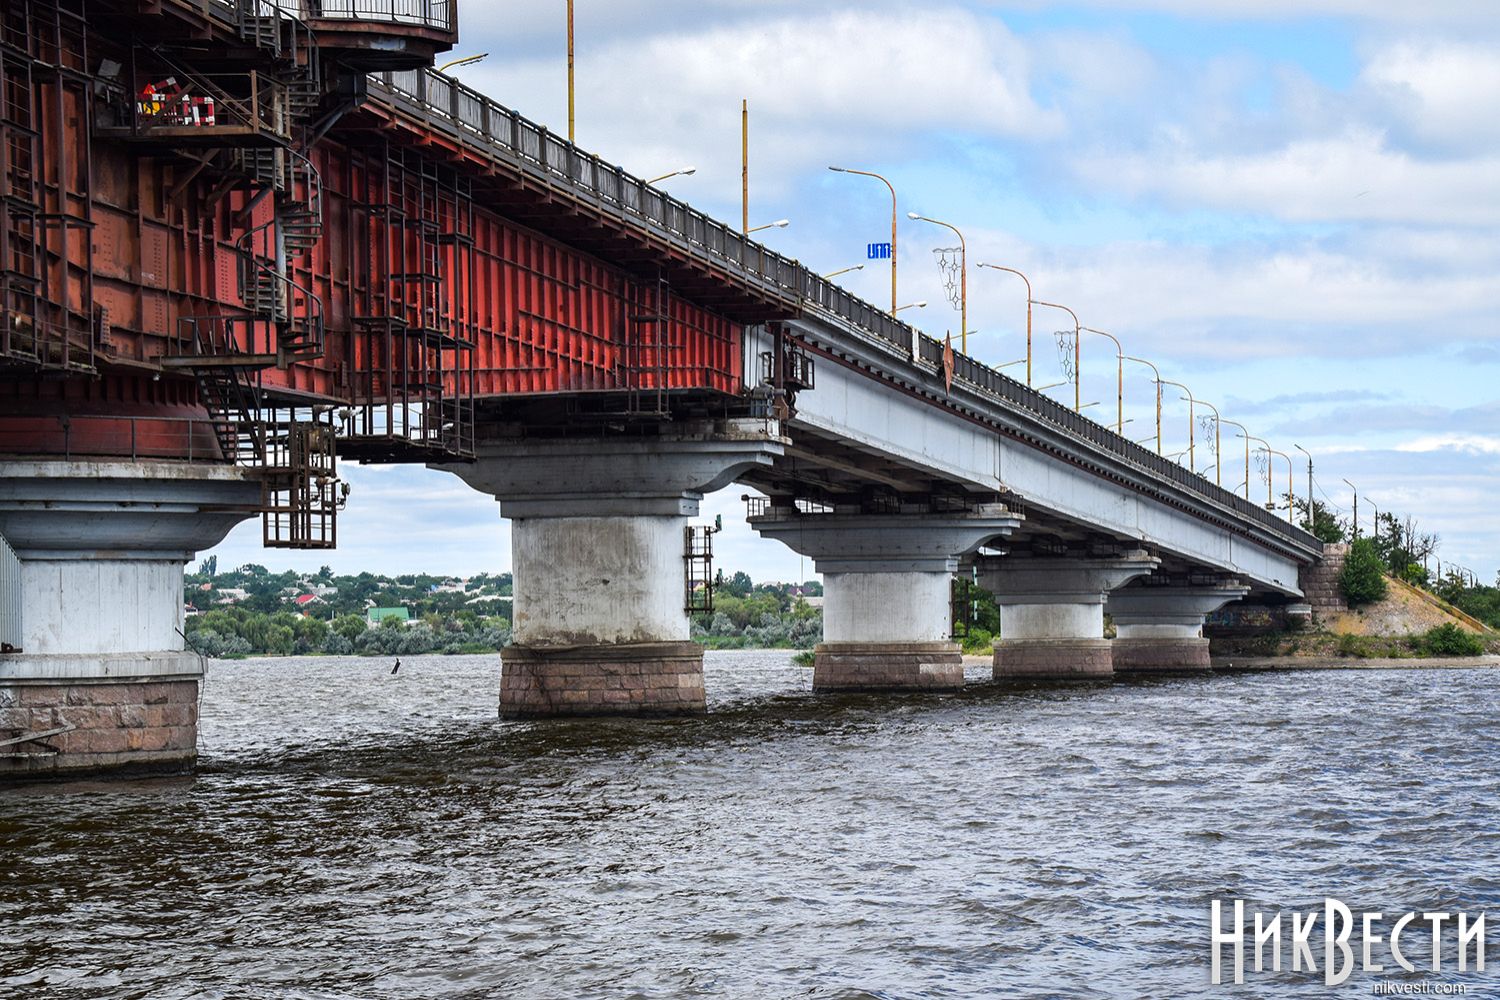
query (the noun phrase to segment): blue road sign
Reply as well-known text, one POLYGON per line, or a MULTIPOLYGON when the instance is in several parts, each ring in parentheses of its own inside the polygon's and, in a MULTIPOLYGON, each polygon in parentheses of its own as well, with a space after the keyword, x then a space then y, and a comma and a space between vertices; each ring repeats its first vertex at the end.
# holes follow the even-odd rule
POLYGON ((889 259, 891 255, 891 243, 887 242, 871 243, 867 244, 867 259, 889 259))

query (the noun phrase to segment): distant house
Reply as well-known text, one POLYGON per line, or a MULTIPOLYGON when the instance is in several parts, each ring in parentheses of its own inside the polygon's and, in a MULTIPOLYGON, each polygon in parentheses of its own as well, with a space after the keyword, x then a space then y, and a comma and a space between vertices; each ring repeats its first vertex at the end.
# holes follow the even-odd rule
POLYGON ((215 589, 214 584, 210 582, 200 584, 198 588, 200 591, 207 592, 215 589))
POLYGON ((443 583, 430 585, 429 593, 462 593, 466 591, 468 586, 468 580, 460 580, 453 578, 448 578, 443 583))
POLYGON ((196 606, 190 603, 184 604, 184 617, 192 617, 197 615, 200 613, 196 606))
POLYGON ((303 594, 295 598, 294 603, 299 609, 305 609, 314 604, 320 604, 324 603, 320 597, 314 594, 303 594))
POLYGON ((405 607, 371 607, 366 610, 366 619, 369 626, 377 626, 387 619, 392 618, 404 624, 411 622, 410 609, 405 607))
POLYGON ((338 594, 338 587, 305 580, 300 582, 302 592, 324 598, 338 594))
POLYGON ((243 589, 237 588, 228 588, 219 590, 220 597, 216 603, 223 604, 234 604, 249 598, 248 592, 243 589))

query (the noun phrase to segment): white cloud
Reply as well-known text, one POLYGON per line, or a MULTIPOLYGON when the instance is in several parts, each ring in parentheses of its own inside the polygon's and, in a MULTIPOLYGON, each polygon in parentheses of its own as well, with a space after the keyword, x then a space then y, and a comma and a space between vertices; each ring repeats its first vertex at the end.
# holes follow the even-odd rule
POLYGON ((1500 48, 1469 43, 1401 41, 1375 50, 1360 74, 1363 83, 1390 103, 1390 108, 1416 136, 1459 147, 1493 143, 1500 135, 1500 54, 1500 48))
POLYGON ((1383 131, 1353 126, 1340 134, 1297 139, 1271 150, 1235 155, 1200 149, 1190 138, 1169 135, 1150 153, 1086 157, 1079 162, 1079 173, 1088 182, 1129 195, 1157 197, 1175 205, 1200 206, 1302 222, 1355 221, 1477 227, 1500 224, 1500 154, 1458 159, 1422 159, 1388 145, 1383 131))
POLYGON ((1411 452, 1456 451, 1473 454, 1500 455, 1500 436, 1488 436, 1469 434, 1449 434, 1423 437, 1394 446, 1396 451, 1411 452))
MULTIPOLYGON (((595 47, 579 70, 578 131, 580 143, 647 177, 690 163, 701 168, 696 178, 674 182, 674 192, 695 199, 709 189, 725 202, 739 201, 740 99, 749 99, 751 110, 753 191, 766 196, 785 190, 796 175, 837 161, 892 160, 920 148, 921 136, 945 128, 993 136, 1055 135, 1064 127, 1059 113, 1039 106, 1029 91, 1030 54, 1002 24, 953 9, 809 12, 800 7, 793 13, 723 26, 671 31, 642 38, 618 38, 595 47)), ((521 110, 544 121, 561 122, 561 78, 554 57, 476 66, 464 79, 506 102, 528 94, 521 110)))

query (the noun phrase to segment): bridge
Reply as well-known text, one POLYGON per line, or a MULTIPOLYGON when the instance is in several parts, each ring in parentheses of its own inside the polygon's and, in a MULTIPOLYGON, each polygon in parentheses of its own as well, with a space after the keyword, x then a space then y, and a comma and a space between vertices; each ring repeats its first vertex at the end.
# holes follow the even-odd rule
POLYGON ((246 518, 261 517, 266 547, 332 548, 346 496, 339 461, 426 463, 495 498, 513 525, 514 641, 502 654, 499 711, 508 716, 704 710, 702 647, 689 641, 690 615, 713 608, 712 528, 694 523, 703 494, 738 483, 747 488, 747 521, 757 532, 810 557, 825 580, 824 641, 816 651, 814 690, 955 690, 964 679, 954 628, 954 579, 975 581, 995 594, 1003 619, 993 670, 997 680, 1092 679, 1130 672, 1207 669, 1203 616, 1241 597, 1296 607, 1300 574, 1322 557, 1312 535, 940 342, 430 67, 457 38, 457 9, 445 0, 11 0, 0 17, 0 701, 0 776, 187 767, 195 756, 200 661, 182 639, 182 565, 246 518))

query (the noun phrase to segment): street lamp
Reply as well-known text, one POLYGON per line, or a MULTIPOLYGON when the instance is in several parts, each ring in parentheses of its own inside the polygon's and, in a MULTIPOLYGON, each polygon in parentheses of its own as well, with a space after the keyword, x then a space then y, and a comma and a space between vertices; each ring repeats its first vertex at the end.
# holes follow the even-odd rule
POLYGON ((922 300, 895 307, 893 310, 893 314, 909 308, 925 308, 927 304, 926 300, 922 300))
POLYGON ((861 264, 842 268, 822 276, 826 279, 830 279, 848 272, 862 270, 865 265, 861 264))
POLYGON ((1021 278, 1025 284, 1027 299, 1026 358, 1027 371, 1026 382, 1029 388, 1032 382, 1032 298, 1031 285, 1026 275, 1017 269, 982 262, 976 265, 980 268, 989 268, 1014 274, 1021 278))
POLYGON ((1073 319, 1075 326, 1075 369, 1073 379, 1075 390, 1075 412, 1080 411, 1081 405, 1081 324, 1073 310, 1063 305, 1038 300, 1034 300, 1035 304, 1046 306, 1066 311, 1073 319))
POLYGON ((1189 456, 1189 468, 1195 470, 1195 450, 1196 428, 1194 404, 1195 402, 1189 389, 1181 383, 1157 378, 1158 388, 1160 393, 1160 385, 1172 385, 1181 389, 1187 394, 1185 398, 1190 404, 1189 415, 1189 427, 1190 431, 1187 452, 1189 456))
MULTIPOLYGON (((897 308, 897 209, 896 194, 893 186, 889 180, 881 175, 872 172, 835 166, 829 166, 831 171, 871 177, 882 181, 889 189, 892 199, 891 234, 891 303, 893 314, 897 308)), ((912 345, 914 358, 916 353, 916 343, 915 338, 912 345)))
POLYGON ((1294 506, 1293 465, 1291 457, 1285 453, 1277 450, 1267 448, 1269 452, 1286 460, 1288 468, 1288 518, 1290 523, 1293 519, 1294 506))
POLYGON ((474 55, 457 58, 444 63, 437 68, 436 72, 441 74, 454 67, 470 65, 480 62, 488 56, 488 52, 474 55))
POLYGON ((1358 505, 1358 493, 1357 488, 1348 479, 1342 479, 1343 482, 1350 487, 1353 492, 1353 536, 1356 541, 1359 536, 1358 505))
POLYGON ((645 183, 653 185, 669 178, 681 175, 685 176, 694 174, 697 168, 693 166, 687 166, 650 179, 645 183))
POLYGON ((961 341, 960 352, 967 354, 966 339, 968 330, 966 316, 967 301, 966 278, 967 273, 966 256, 966 243, 962 233, 952 224, 921 215, 914 212, 908 212, 908 218, 915 221, 924 221, 944 227, 952 231, 958 236, 960 243, 960 301, 961 323, 961 341))
POLYGON ((774 222, 747 229, 746 234, 758 232, 770 228, 786 228, 791 223, 786 219, 782 219, 774 222))
POLYGON ((1313 471, 1313 459, 1309 452, 1298 444, 1294 444, 1294 448, 1304 454, 1307 458, 1308 473, 1307 512, 1306 530, 1312 532, 1315 526, 1313 490, 1314 486, 1313 471))
POLYGON ((1161 417, 1162 405, 1162 396, 1160 375, 1156 366, 1151 362, 1144 359, 1131 356, 1124 356, 1124 360, 1129 360, 1147 366, 1152 370, 1155 384, 1156 404, 1156 411, 1155 416, 1157 449, 1158 455, 1162 455, 1161 417))
MULTIPOLYGON (((1246 427, 1242 424, 1235 421, 1224 421, 1229 423, 1233 426, 1239 428, 1240 434, 1235 436, 1245 438, 1245 473, 1246 477, 1245 486, 1245 499, 1249 501, 1249 481, 1251 477, 1250 470, 1250 442, 1251 438, 1246 427)), ((1261 440, 1257 438, 1254 440, 1261 440)))
POLYGON ((1120 342, 1115 336, 1104 331, 1091 328, 1083 327, 1082 330, 1107 337, 1115 344, 1117 351, 1117 418, 1116 433, 1120 434, 1124 424, 1123 411, 1123 351, 1120 342))
POLYGON ((568 137, 570 144, 575 142, 575 69, 574 46, 574 0, 567 0, 566 9, 568 115, 568 137))
MULTIPOLYGON (((1267 452, 1267 509, 1273 509, 1273 493, 1271 469, 1271 458, 1269 442, 1264 439, 1245 433, 1247 448, 1250 441, 1258 442, 1262 447, 1256 450, 1263 450, 1267 452)), ((1246 470, 1247 484, 1250 477, 1249 466, 1247 458, 1246 470)), ((1247 487, 1247 500, 1248 498, 1248 485, 1247 487)))
MULTIPOLYGON (((1216 461, 1216 475, 1215 484, 1222 487, 1221 420, 1218 410, 1214 405, 1205 401, 1195 399, 1192 402, 1207 406, 1213 411, 1215 426, 1214 448, 1216 461)), ((1248 483, 1248 467, 1247 469, 1247 485, 1248 483)), ((1247 500, 1248 498, 1248 484, 1247 486, 1247 500)))

